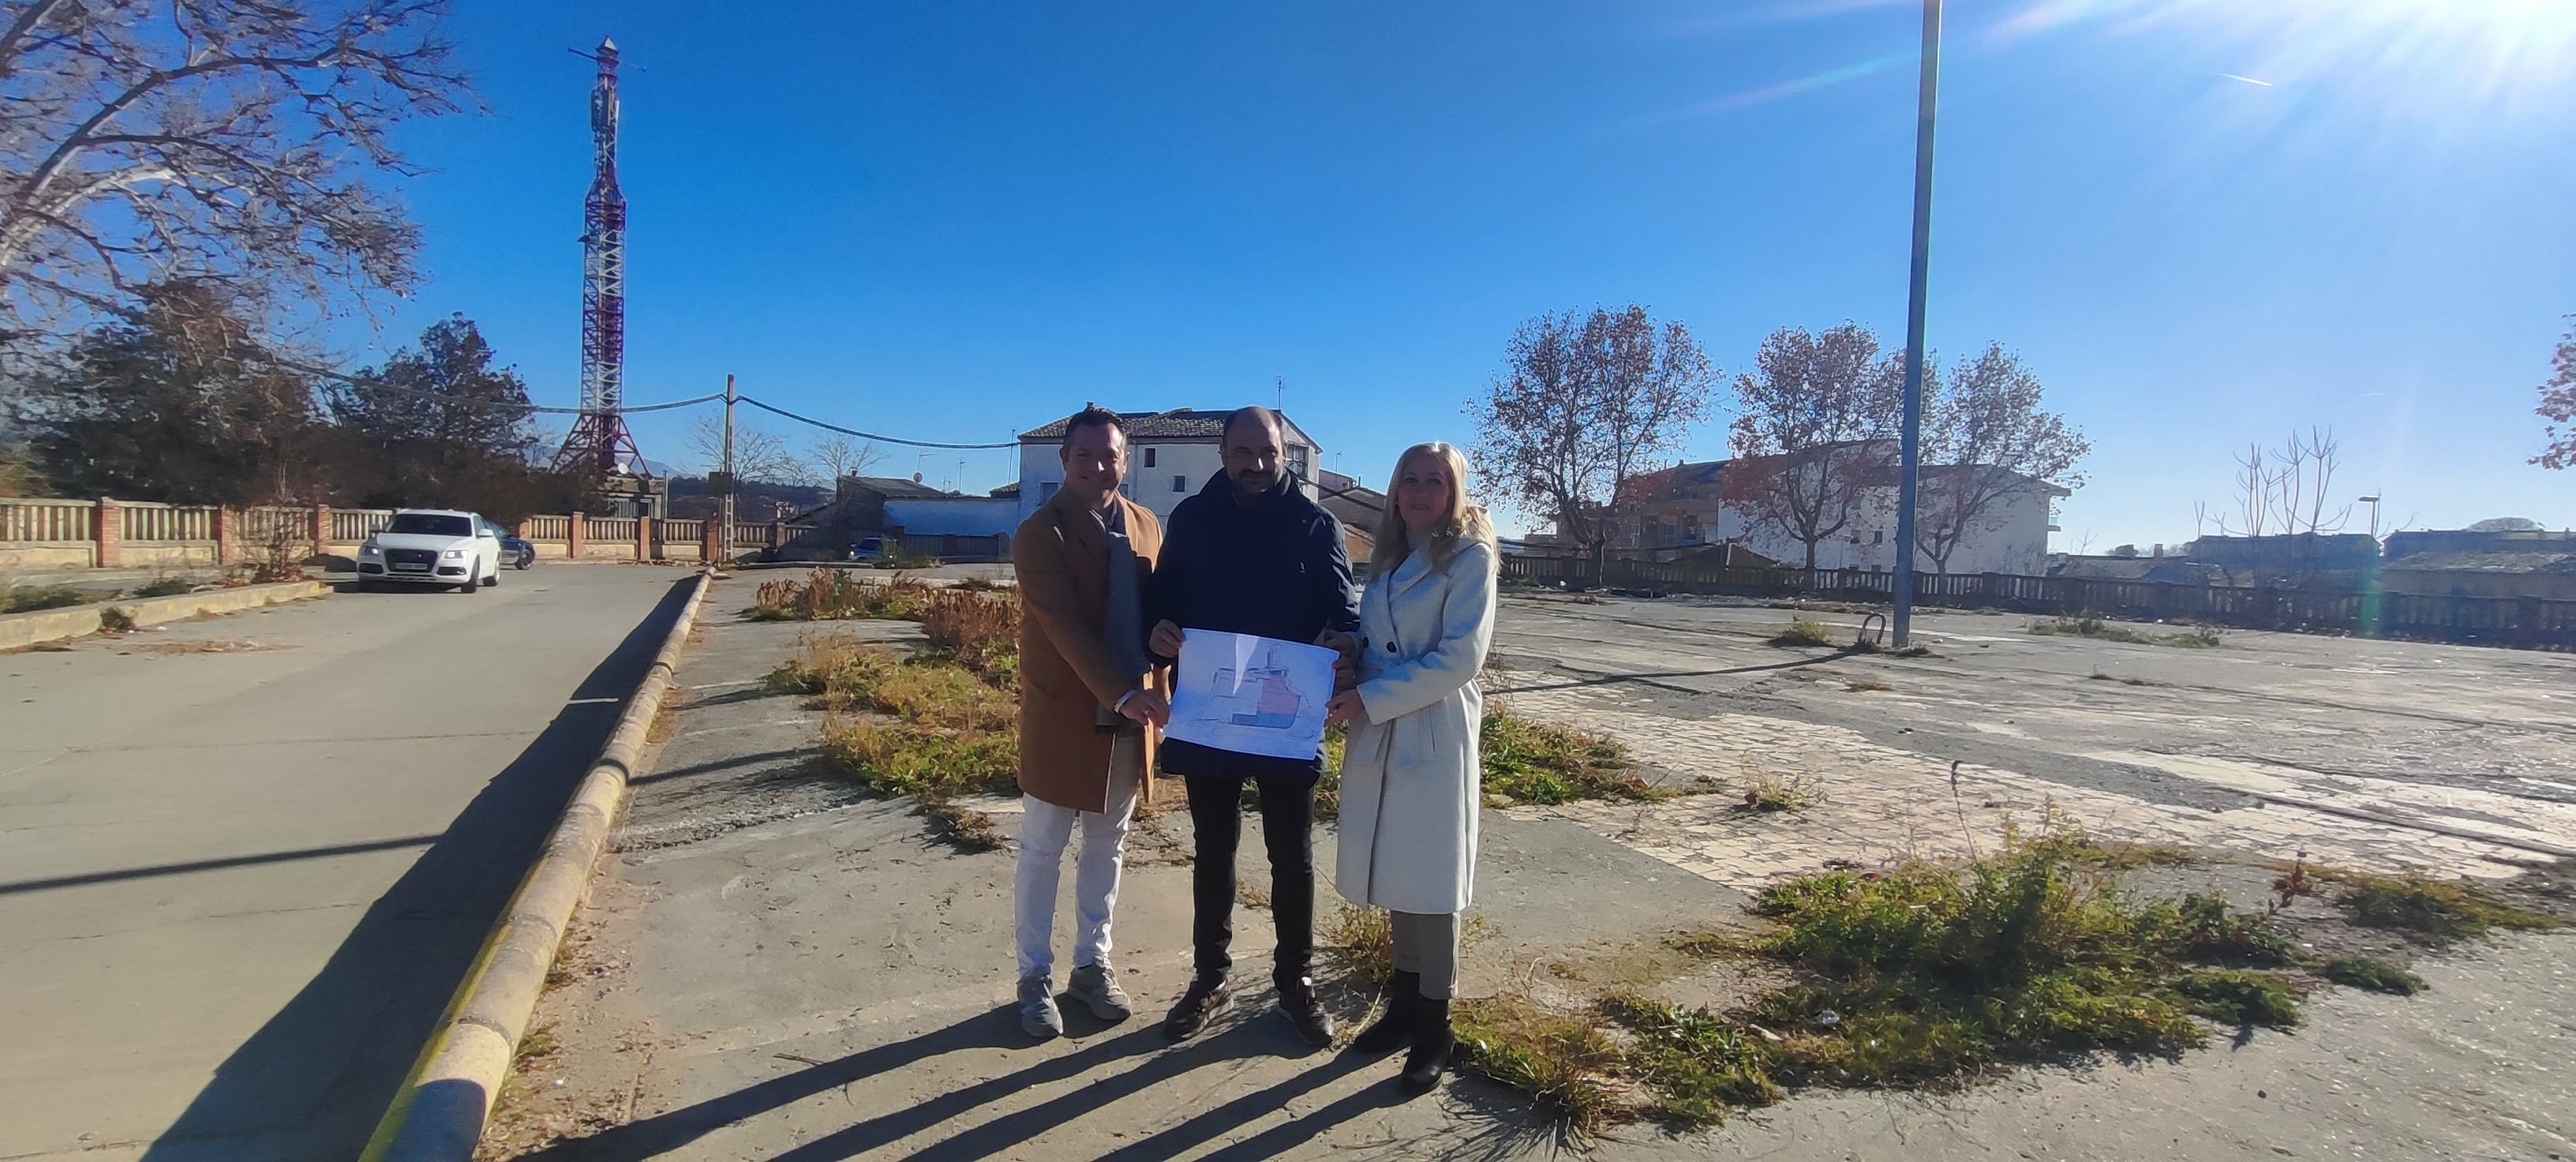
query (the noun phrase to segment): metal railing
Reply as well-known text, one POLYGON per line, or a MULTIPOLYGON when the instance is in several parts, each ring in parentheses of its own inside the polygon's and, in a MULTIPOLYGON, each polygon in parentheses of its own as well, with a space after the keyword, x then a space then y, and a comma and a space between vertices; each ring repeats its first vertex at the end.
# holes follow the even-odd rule
MULTIPOLYGON (((2213 585, 2000 574, 1915 574, 1915 601, 1923 605, 2002 609, 2057 616, 2109 616, 2259 629, 2319 631, 2576 650, 2576 601, 2521 597, 2427 596, 2366 590, 2213 585)), ((1892 573, 1857 570, 1720 566, 1673 562, 1506 555, 1499 566, 1503 579, 1538 584, 1589 584, 1647 592, 1884 601, 1892 594, 1892 573)))

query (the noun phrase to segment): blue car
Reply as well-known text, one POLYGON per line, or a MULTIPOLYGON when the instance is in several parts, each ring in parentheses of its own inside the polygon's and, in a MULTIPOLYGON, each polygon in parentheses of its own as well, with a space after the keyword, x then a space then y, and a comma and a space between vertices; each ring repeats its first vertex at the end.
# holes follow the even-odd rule
POLYGON ((517 570, 525 570, 533 564, 536 558, 535 546, 531 542, 503 530, 501 537, 501 559, 517 570))

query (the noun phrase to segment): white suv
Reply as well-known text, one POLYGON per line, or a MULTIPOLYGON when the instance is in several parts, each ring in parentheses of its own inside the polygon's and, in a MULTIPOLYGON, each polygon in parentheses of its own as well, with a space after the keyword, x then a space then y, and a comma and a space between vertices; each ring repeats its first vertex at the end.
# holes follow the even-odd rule
POLYGON ((360 588, 371 589, 385 582, 455 586, 458 592, 470 593, 498 584, 502 550, 499 529, 475 513, 451 510, 398 510, 385 527, 369 537, 360 550, 358 568, 360 588))

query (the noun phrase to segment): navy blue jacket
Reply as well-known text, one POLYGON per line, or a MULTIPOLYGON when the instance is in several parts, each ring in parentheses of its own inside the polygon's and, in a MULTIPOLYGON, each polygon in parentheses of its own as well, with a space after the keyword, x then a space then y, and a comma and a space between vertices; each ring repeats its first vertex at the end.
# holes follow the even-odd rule
MULTIPOLYGON (((1310 644, 1325 630, 1356 631, 1358 596, 1339 521, 1297 487, 1291 476, 1251 506, 1238 504, 1230 476, 1215 474, 1199 493, 1180 502, 1165 525, 1162 551, 1145 590, 1145 626, 1168 620, 1183 628, 1241 633, 1310 644)), ((1224 777, 1264 774, 1310 776, 1321 771, 1321 756, 1306 762, 1240 754, 1169 740, 1159 749, 1162 768, 1176 774, 1224 777)))

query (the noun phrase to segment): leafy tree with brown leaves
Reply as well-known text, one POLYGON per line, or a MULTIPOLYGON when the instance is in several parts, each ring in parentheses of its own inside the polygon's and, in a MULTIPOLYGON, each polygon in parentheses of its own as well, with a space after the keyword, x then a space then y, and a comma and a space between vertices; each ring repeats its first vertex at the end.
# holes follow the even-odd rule
POLYGON ((1596 558, 1609 538, 1632 479, 1658 466, 1685 446, 1691 425, 1705 418, 1717 372, 1683 323, 1654 321, 1640 304, 1613 311, 1545 313, 1523 322, 1507 347, 1506 370, 1467 411, 1477 420, 1479 467, 1488 485, 1533 515, 1554 519, 1560 534, 1596 558))
POLYGON ((1916 526, 1916 543, 1938 572, 1946 573, 1948 562, 1960 544, 1973 533, 1988 530, 2002 515, 1999 509, 2020 495, 2045 505, 2048 498, 2030 487, 2033 479, 2073 490, 2085 482, 2076 465, 2092 450, 2089 441, 2066 424, 2063 415, 2042 410, 2042 384, 2020 359, 1992 342, 1976 360, 1955 367, 1926 402, 1916 526))
POLYGON ((2549 421, 2546 447, 2531 462, 2555 471, 2576 467, 2576 327, 2572 327, 2556 348, 2553 363, 2555 375, 2540 388, 2541 401, 2535 412, 2549 421))
POLYGON ((1819 545, 1845 531, 1859 515, 1864 490, 1891 482, 1903 395, 1902 355, 1881 358, 1879 339, 1866 328, 1848 321, 1819 334, 1785 326, 1767 337, 1757 352, 1755 370, 1736 377, 1739 411, 1729 441, 1735 458, 1720 484, 1727 499, 1745 510, 1750 525, 1773 528, 1803 544, 1806 568, 1816 568, 1819 545))
MULTIPOLYGON (((227 282, 227 309, 256 320, 283 304, 325 305, 346 292, 409 291, 420 237, 395 198, 369 179, 417 173, 389 137, 405 120, 453 112, 473 99, 437 29, 445 5, 435 0, 5 0, 0 6, 0 258, 0 349, 23 352, 139 304, 148 286, 212 278, 227 282)), ((166 298, 143 308, 165 314, 177 305, 166 298)))

